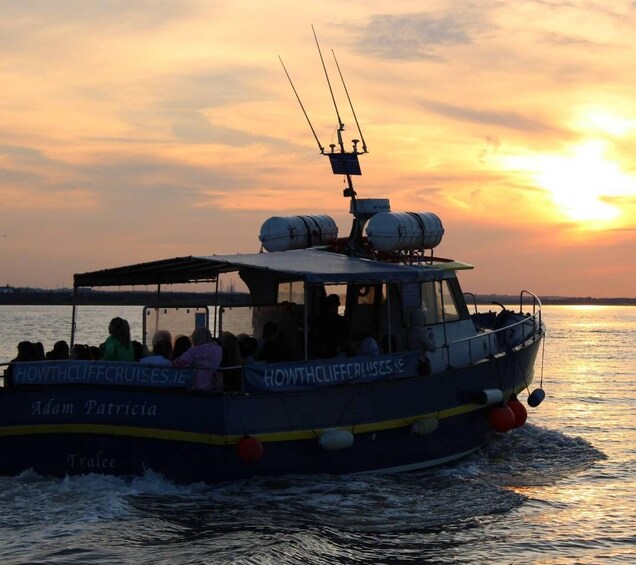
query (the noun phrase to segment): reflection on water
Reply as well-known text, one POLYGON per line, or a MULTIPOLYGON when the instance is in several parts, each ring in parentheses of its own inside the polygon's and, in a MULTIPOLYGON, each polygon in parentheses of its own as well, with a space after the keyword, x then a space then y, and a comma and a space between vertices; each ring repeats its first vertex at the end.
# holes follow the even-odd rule
MULTIPOLYGON (((636 364, 636 308, 602 307, 546 307, 543 315, 548 325, 544 377, 547 398, 538 409, 529 411, 529 425, 497 438, 487 448, 452 466, 416 473, 391 476, 298 476, 215 485, 175 485, 152 473, 131 480, 93 475, 56 480, 26 473, 16 478, 0 478, 0 552, 3 564, 31 562, 66 563, 338 563, 521 563, 566 564, 631 563, 635 562, 636 482, 636 388, 633 381, 636 364)), ((0 307, 3 358, 12 358, 18 340, 38 338, 50 348, 63 325, 62 307, 33 307, 25 313, 0 307)), ((91 307, 94 318, 82 321, 86 342, 100 342, 111 317, 122 314, 141 329, 141 307, 127 310, 91 307)))
MULTIPOLYGON (((17 355, 17 344, 22 341, 42 342, 46 351, 52 349, 54 343, 59 340, 70 341, 72 317, 72 308, 68 306, 30 306, 13 305, 9 306, 0 306, 0 362, 8 362, 17 355)), ((143 331, 143 306, 80 306, 77 310, 75 342, 96 345, 103 343, 108 336, 108 326, 111 319, 117 315, 129 321, 132 339, 140 339, 143 331)))

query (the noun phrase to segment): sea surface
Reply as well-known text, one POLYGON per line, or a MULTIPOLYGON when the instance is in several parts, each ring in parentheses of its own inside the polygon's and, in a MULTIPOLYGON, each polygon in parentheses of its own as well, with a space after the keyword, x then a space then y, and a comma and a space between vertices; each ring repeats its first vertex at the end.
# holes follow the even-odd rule
MULTIPOLYGON (((496 438, 488 447, 457 463, 428 471, 388 476, 363 475, 338 477, 322 475, 258 479, 215 485, 176 485, 151 472, 134 480, 92 475, 57 480, 27 472, 17 477, 0 477, 0 564, 5 565, 28 563, 67 564, 195 564, 202 563, 305 564, 414 564, 418 563, 579 564, 636 563, 636 307, 593 306, 548 306, 543 309, 548 328, 544 360, 538 359, 534 388, 542 378, 547 397, 538 409, 529 409, 528 425, 496 438)), ((69 339, 71 307, 0 306, 0 362, 10 360, 20 340, 42 341, 48 351, 57 339, 69 339)), ((109 319, 117 314, 131 321, 133 338, 141 332, 141 307, 80 307, 78 342, 97 344, 104 340, 109 319)))

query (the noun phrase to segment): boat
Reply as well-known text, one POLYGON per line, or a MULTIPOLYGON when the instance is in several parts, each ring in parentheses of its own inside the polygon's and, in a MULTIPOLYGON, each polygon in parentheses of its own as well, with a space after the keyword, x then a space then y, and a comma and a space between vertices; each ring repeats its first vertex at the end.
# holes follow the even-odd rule
POLYGON ((62 476, 91 473, 131 476, 153 470, 176 482, 221 482, 260 476, 404 472, 447 463, 473 453, 496 435, 524 425, 528 411, 518 398, 527 393, 529 406, 536 407, 546 396, 541 385, 531 392, 537 357, 543 349, 545 330, 539 297, 527 290, 520 290, 518 309, 501 306, 481 313, 474 295, 462 292, 458 275, 473 265, 434 255, 445 234, 441 219, 434 212, 393 212, 388 198, 359 198, 352 179, 360 173, 359 157, 368 152, 362 134, 347 149, 343 141, 344 126, 338 113, 338 144, 319 151, 330 161, 332 172, 345 180, 352 226, 348 237, 339 236, 335 220, 324 214, 269 218, 260 229, 260 249, 244 254, 177 257, 74 274, 73 331, 82 291, 87 288, 157 286, 156 301, 143 309, 143 343, 146 347, 157 330, 188 333, 205 326, 216 339, 246 337, 253 343, 261 338, 266 326, 274 327, 286 356, 264 360, 247 354, 222 367, 156 366, 135 362, 79 360, 12 362, 0 392, 0 474, 14 475, 30 469, 42 475, 62 476), (209 283, 213 291, 201 294, 201 304, 167 306, 161 302, 166 286, 209 283), (249 304, 221 304, 219 290, 225 280, 243 282, 249 291, 249 304), (212 370, 215 380, 211 390, 193 388, 198 370, 212 370), (413 345, 413 336, 424 332, 428 345, 413 345), (416 328, 424 315, 425 327, 416 328))

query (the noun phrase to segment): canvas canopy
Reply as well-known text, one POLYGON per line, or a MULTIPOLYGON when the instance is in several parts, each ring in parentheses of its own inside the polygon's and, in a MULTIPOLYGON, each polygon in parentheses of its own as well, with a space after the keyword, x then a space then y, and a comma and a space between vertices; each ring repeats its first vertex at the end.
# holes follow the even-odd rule
POLYGON ((438 268, 427 266, 407 266, 342 255, 315 249, 303 249, 281 252, 211 256, 205 257, 179 257, 84 273, 74 275, 74 287, 118 286, 160 284, 172 284, 214 280, 221 273, 237 271, 263 271, 280 275, 280 279, 304 281, 310 284, 371 284, 385 282, 413 282, 438 280, 444 277, 444 272, 438 268))

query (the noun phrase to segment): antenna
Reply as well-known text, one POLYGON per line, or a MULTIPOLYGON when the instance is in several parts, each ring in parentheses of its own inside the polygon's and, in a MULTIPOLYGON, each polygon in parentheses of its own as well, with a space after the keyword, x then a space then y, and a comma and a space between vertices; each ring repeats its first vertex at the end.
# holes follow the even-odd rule
POLYGON ((334 106, 338 121, 339 142, 341 147, 341 151, 345 152, 344 149, 341 137, 340 132, 344 130, 344 125, 341 120, 337 105, 334 94, 328 74, 322 54, 315 30, 312 24, 312 30, 321 61, 327 82, 334 106))
MULTIPOLYGON (((332 50, 332 54, 337 68, 343 85, 344 90, 348 99, 353 116, 362 142, 362 147, 363 153, 367 153, 367 147, 355 112, 352 101, 349 94, 346 84, 334 51, 332 50)), ((354 140, 354 149, 355 151, 356 140, 354 140)))
POLYGON ((338 121, 337 133, 338 144, 330 144, 330 151, 326 153, 324 148, 320 143, 290 76, 280 56, 279 59, 319 147, 321 153, 329 158, 333 174, 345 176, 347 185, 343 192, 343 196, 350 199, 350 211, 354 218, 352 227, 347 246, 348 254, 364 256, 365 252, 362 231, 365 219, 359 216, 358 211, 357 194, 354 188, 352 180, 352 175, 362 175, 361 171, 358 156, 368 152, 360 126, 339 65, 334 53, 334 59, 360 135, 360 140, 353 139, 353 150, 348 152, 345 148, 342 136, 345 126, 341 118, 331 83, 314 26, 312 25, 312 30, 338 121), (362 141, 362 151, 358 151, 358 144, 362 141))
POLYGON ((305 109, 289 74, 283 62, 281 57, 279 55, 279 59, 292 88, 294 93, 305 116, 310 128, 319 148, 321 154, 325 154, 324 148, 319 140, 312 124, 305 109))

